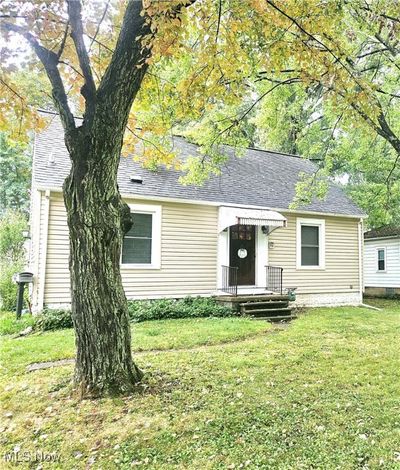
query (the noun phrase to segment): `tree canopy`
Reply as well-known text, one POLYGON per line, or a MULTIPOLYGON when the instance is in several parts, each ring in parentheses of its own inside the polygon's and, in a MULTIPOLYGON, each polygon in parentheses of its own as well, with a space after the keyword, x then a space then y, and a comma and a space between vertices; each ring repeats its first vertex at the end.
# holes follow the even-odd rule
MULTIPOLYGON (((398 163, 400 152, 398 104, 400 5, 393 1, 320 1, 218 0, 144 1, 143 13, 149 32, 139 40, 152 51, 140 67, 149 67, 131 111, 124 140, 126 153, 134 152, 138 141, 143 141, 142 152, 135 156, 149 167, 178 164, 169 135, 178 131, 202 146, 205 157, 189 159, 186 165, 186 183, 200 183, 211 173, 218 173, 224 158, 219 147, 223 142, 241 149, 256 139, 261 145, 277 145, 281 150, 300 153, 321 160, 327 174, 334 167, 363 168, 364 181, 382 206, 378 219, 390 219, 391 209, 398 197, 398 163), (369 181, 367 176, 376 164, 381 171, 378 179, 369 181), (364 136, 368 144, 360 146, 360 136, 364 136)), ((82 26, 74 29, 74 16, 68 19, 67 3, 60 0, 46 2, 4 1, 1 8, 1 26, 8 44, 3 48, 0 80, 3 99, 1 123, 15 134, 44 124, 35 111, 43 93, 49 95, 50 89, 43 77, 43 64, 14 36, 18 33, 46 63, 52 81, 62 80, 58 102, 69 101, 73 114, 89 116, 85 104, 90 93, 99 86, 113 53, 126 5, 124 1, 107 1, 85 2, 82 26), (24 85, 18 72, 22 68, 39 77, 34 93, 24 85), (88 53, 79 56, 85 44, 88 53)))

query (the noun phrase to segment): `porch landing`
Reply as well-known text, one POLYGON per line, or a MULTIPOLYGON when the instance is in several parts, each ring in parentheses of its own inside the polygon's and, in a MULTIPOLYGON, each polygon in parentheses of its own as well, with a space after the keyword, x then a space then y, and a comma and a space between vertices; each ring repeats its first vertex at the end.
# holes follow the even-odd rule
POLYGON ((230 295, 219 295, 215 296, 215 300, 219 303, 230 307, 236 311, 248 316, 255 320, 263 320, 275 322, 289 321, 297 317, 292 312, 288 295, 284 295, 271 293, 259 293, 255 294, 240 294, 236 296, 230 295))

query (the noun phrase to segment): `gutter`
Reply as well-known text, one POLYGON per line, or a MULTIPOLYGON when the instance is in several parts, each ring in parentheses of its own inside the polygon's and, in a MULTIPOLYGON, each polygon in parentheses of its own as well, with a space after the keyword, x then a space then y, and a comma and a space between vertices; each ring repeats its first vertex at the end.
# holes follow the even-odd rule
MULTIPOLYGON (((269 207, 265 206, 250 205, 219 202, 178 198, 133 194, 121 193, 121 197, 124 199, 149 200, 154 201, 159 201, 188 204, 204 205, 218 207, 222 206, 231 207, 255 209, 266 210, 271 210, 285 213, 302 215, 303 214, 309 215, 339 217, 353 219, 366 219, 368 216, 364 214, 353 214, 331 213, 302 210, 296 210, 284 208, 269 207)), ((62 189, 59 187, 54 187, 38 186, 37 189, 43 191, 49 190, 56 193, 62 193, 62 189)))
POLYGON ((383 240, 392 239, 396 239, 400 238, 400 234, 398 235, 394 235, 382 237, 364 238, 364 242, 372 241, 383 240))

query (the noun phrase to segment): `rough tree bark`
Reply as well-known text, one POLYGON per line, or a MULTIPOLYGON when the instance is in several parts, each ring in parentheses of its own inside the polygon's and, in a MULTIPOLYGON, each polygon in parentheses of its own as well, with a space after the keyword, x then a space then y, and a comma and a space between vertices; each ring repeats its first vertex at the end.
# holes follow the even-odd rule
POLYGON ((75 371, 75 382, 81 396, 99 396, 129 393, 142 378, 142 373, 132 360, 131 341, 126 298, 124 293, 120 272, 120 260, 123 235, 128 231, 132 224, 129 208, 122 200, 117 186, 117 174, 125 128, 133 101, 140 87, 147 68, 145 61, 151 51, 143 48, 135 38, 150 33, 148 25, 140 14, 141 2, 132 1, 128 4, 118 42, 110 64, 97 90, 91 75, 88 58, 83 43, 79 3, 73 1, 68 4, 73 39, 80 59, 81 69, 85 77, 85 83, 82 93, 86 100, 86 112, 81 126, 66 131, 65 140, 72 164, 71 171, 64 185, 64 196, 70 233, 70 266, 72 297, 72 314, 76 335, 77 357, 75 371))
POLYGON ((123 288, 119 268, 123 233, 132 226, 129 209, 120 198, 116 179, 121 147, 119 139, 112 136, 105 130, 96 127, 87 136, 83 129, 78 130, 75 137, 67 142, 73 164, 71 172, 64 185, 64 199, 67 210, 70 235, 70 267, 72 298, 72 314, 76 336, 77 357, 75 371, 75 383, 79 390, 81 396, 96 396, 108 394, 130 393, 142 377, 142 373, 132 361, 131 348, 131 340, 126 299, 123 288))
MULTIPOLYGON (((52 88, 52 96, 64 128, 65 142, 71 158, 71 171, 64 184, 64 196, 70 234, 70 264, 72 295, 72 314, 76 335, 77 356, 75 374, 75 383, 82 397, 88 397, 130 393, 141 379, 142 373, 132 361, 130 330, 128 320, 127 305, 120 274, 120 258, 123 235, 130 227, 132 223, 128 206, 121 199, 117 184, 117 173, 124 134, 132 104, 140 88, 147 69, 147 60, 151 54, 151 44, 156 28, 150 28, 152 19, 143 12, 142 0, 128 0, 118 39, 109 64, 97 88, 93 77, 89 55, 85 45, 80 0, 67 0, 68 16, 64 37, 70 32, 84 82, 81 93, 85 100, 84 119, 77 125, 70 109, 63 81, 58 69, 65 42, 57 53, 44 47, 29 30, 15 23, 1 23, 0 27, 21 35, 29 42, 44 67, 52 88), (144 45, 143 38, 149 39, 144 45)), ((192 4, 197 0, 182 0, 182 2, 171 2, 171 7, 165 17, 175 18, 183 8, 192 4)))

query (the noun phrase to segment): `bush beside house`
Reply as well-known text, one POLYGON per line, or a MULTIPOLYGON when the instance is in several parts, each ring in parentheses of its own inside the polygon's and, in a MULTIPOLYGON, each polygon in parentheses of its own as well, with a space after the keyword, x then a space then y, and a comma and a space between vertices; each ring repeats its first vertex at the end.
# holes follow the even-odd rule
POLYGON ((151 320, 186 318, 215 317, 221 317, 232 316, 233 312, 230 308, 219 305, 213 298, 197 297, 187 297, 179 300, 171 299, 165 299, 145 301, 129 301, 128 306, 130 321, 137 322, 151 320))
MULTIPOLYGON (((227 307, 219 305, 213 298, 193 297, 185 297, 187 298, 177 300, 173 299, 166 299, 143 301, 129 301, 128 304, 129 317, 131 322, 139 322, 151 320, 157 320, 187 318, 224 317, 232 316, 238 314, 227 307)), ((35 331, 49 331, 73 327, 71 311, 66 309, 45 309, 31 321, 35 331)), ((13 334, 25 328, 27 320, 27 315, 23 315, 21 320, 15 320, 15 314, 4 314, 0 321, 0 334, 13 334), (18 324, 21 325, 18 329, 18 324)))

